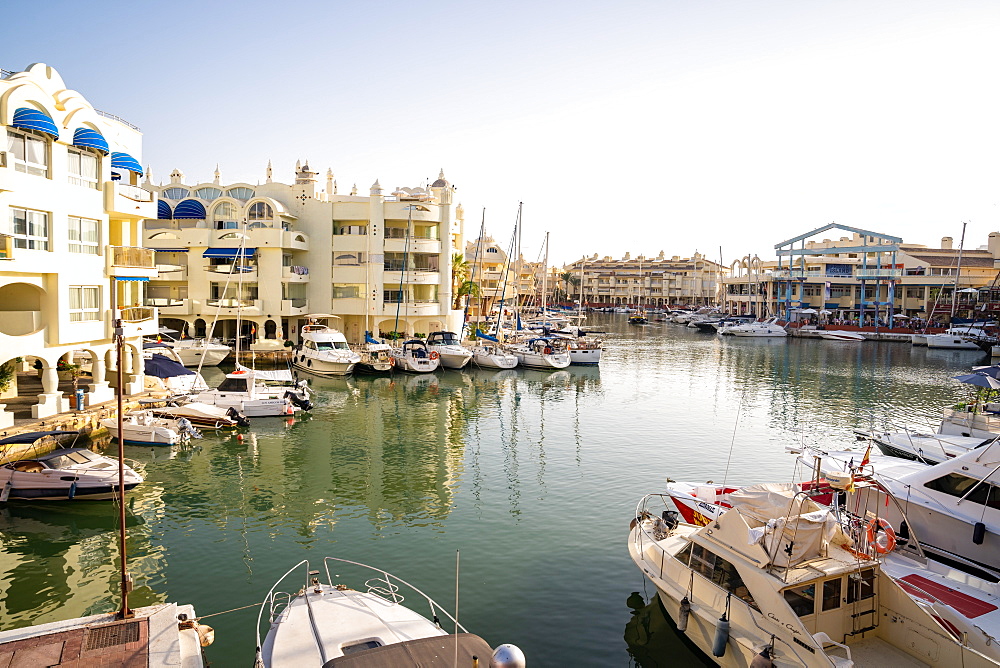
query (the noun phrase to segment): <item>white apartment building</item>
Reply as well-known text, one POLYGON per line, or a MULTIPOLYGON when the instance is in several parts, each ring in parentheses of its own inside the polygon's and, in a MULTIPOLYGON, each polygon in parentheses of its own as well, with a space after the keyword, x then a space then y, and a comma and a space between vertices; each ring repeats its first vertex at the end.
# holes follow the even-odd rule
MULTIPOLYGON (((718 304, 721 282, 728 269, 698 253, 690 257, 673 256, 668 259, 662 250, 656 258, 648 258, 641 255, 634 258, 629 253, 617 260, 607 256, 601 259, 596 255, 576 261, 563 267, 563 272, 568 272, 582 282, 583 302, 590 306, 606 306, 637 305, 662 307, 675 306, 697 306, 718 304)), ((571 289, 576 294, 581 290, 579 284, 571 289)))
POLYGON ((157 332, 156 310, 144 305, 144 283, 156 275, 153 253, 140 247, 142 219, 156 215, 155 195, 139 187, 141 148, 140 130, 123 120, 95 109, 81 94, 68 88, 54 68, 38 63, 21 72, 0 71, 0 130, 4 135, 0 150, 0 429, 12 426, 14 417, 4 401, 19 395, 17 371, 24 371, 29 358, 41 377, 42 390, 31 410, 37 419, 70 409, 65 374, 59 374, 59 366, 74 363, 90 372, 77 380, 91 403, 110 400, 114 393, 107 379, 116 362, 112 337, 115 305, 125 322, 126 346, 125 378, 127 394, 142 391, 143 375, 140 336, 157 332))
POLYGON ((473 320, 487 320, 495 308, 499 309, 500 302, 512 307, 518 304, 519 288, 517 261, 511 259, 506 251, 491 236, 467 242, 465 250, 465 259, 468 265, 469 280, 473 281, 479 286, 480 296, 469 300, 469 317, 473 320))
POLYGON ((144 245, 155 250, 160 276, 149 285, 149 300, 160 309, 161 324, 194 338, 212 333, 226 339, 236 338, 238 317, 243 339, 258 349, 281 346, 285 339, 296 341, 307 314, 332 314, 342 319, 329 321, 353 342, 363 342, 366 330, 378 337, 397 332, 406 335, 459 327, 462 312, 452 310, 451 253, 464 250, 462 206, 453 207, 453 188, 442 173, 429 187, 398 188, 386 196, 376 180, 367 196, 339 193, 333 173, 327 170, 325 189, 317 188, 317 174, 306 165, 297 165, 293 184, 276 183, 269 163, 264 184, 223 183, 217 169, 213 182, 186 184, 183 173, 175 169, 166 185, 146 186, 159 194, 157 217, 145 223, 144 245))

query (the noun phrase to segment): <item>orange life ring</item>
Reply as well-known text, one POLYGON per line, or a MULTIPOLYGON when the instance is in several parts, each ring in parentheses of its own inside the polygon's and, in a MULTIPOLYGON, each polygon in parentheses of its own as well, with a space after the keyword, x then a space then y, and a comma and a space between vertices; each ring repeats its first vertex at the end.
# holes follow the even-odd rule
POLYGON ((394 367, 396 364, 396 360, 395 358, 390 356, 388 359, 390 367, 394 367))
POLYGON ((896 535, 892 527, 886 519, 882 518, 872 518, 867 525, 866 535, 868 543, 872 546, 877 553, 884 554, 891 552, 896 546, 896 535), (881 528, 885 536, 884 544, 878 537, 878 528, 881 528))
POLYGON ((430 351, 430 352, 429 356, 431 360, 435 360, 439 359, 440 355, 437 351, 430 351))
POLYGON ((551 347, 545 347, 543 353, 543 354, 547 355, 551 355, 553 351, 551 347))

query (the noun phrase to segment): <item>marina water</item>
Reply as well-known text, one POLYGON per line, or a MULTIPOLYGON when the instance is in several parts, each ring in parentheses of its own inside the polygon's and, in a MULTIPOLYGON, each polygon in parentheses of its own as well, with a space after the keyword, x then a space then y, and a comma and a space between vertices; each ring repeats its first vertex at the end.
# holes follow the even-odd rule
MULTIPOLYGON (((522 647, 531 666, 655 666, 708 664, 673 631, 625 548, 629 522, 641 495, 662 489, 665 479, 738 483, 791 480, 794 460, 783 448, 806 442, 842 449, 854 445, 851 428, 885 424, 927 428, 939 421, 943 407, 970 398, 970 389, 949 378, 987 361, 976 352, 931 350, 895 343, 718 337, 673 324, 627 325, 625 315, 595 314, 587 325, 607 331, 602 367, 571 367, 557 372, 468 370, 388 377, 310 378, 318 408, 301 420, 257 419, 243 439, 208 434, 190 450, 126 447, 126 456, 138 462, 147 481, 129 495, 128 546, 135 587, 129 602, 134 606, 169 600, 194 604, 200 616, 258 603, 282 573, 304 558, 316 569, 326 555, 377 565, 415 584, 447 608, 453 608, 456 552, 461 551, 459 621, 494 645, 509 641, 522 647)), ((0 510, 0 625, 10 628, 111 610, 116 606, 116 511, 112 503, 82 502, 63 504, 6 503, 0 510)), ((204 619, 218 634, 206 657, 216 666, 252 665, 257 606, 204 619)), ((214 385, 223 374, 215 368, 205 375, 214 385)))

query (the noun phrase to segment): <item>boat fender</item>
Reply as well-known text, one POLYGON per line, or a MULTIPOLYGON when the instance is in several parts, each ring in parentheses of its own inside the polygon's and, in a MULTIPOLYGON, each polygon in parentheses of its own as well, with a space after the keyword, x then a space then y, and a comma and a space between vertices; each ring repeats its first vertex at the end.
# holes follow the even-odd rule
POLYGON ((728 643, 730 631, 730 623, 725 612, 718 621, 712 649, 713 656, 718 657, 724 657, 728 643))
POLYGON ((974 526, 973 537, 973 543, 977 545, 983 544, 985 536, 986 528, 985 524, 982 522, 976 522, 974 526))
POLYGON ((439 359, 440 355, 437 351, 431 351, 429 355, 429 356, 431 360, 435 360, 439 359))
POLYGON ((68 499, 73 500, 75 496, 77 488, 77 482, 75 481, 71 483, 68 494, 68 499))
POLYGON ((895 532, 887 520, 883 518, 872 518, 867 525, 866 537, 868 542, 878 554, 886 554, 892 551, 896 545, 896 537, 895 532), (883 531, 885 536, 884 541, 877 535, 880 528, 883 531))
POLYGON ((524 654, 516 645, 508 644, 501 644, 494 650, 489 664, 490 668, 524 668, 526 664, 526 659, 524 654))
POLYGON ((686 631, 688 624, 688 618, 691 612, 691 605, 687 596, 684 596, 680 602, 677 624, 677 629, 682 633, 686 631))

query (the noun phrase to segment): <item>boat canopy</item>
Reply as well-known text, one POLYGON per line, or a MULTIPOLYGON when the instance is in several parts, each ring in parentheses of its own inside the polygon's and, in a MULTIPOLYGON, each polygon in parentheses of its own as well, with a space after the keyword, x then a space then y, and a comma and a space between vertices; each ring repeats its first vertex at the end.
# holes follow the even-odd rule
POLYGON ((48 431, 28 432, 15 435, 0 439, 0 445, 15 444, 30 444, 42 438, 51 436, 74 435, 78 435, 77 431, 54 430, 48 431))
POLYGON ((369 344, 378 344, 381 342, 376 339, 372 337, 370 332, 366 330, 365 335, 365 342, 369 344))
POLYGON ((170 378, 178 376, 191 375, 195 375, 195 371, 186 368, 183 364, 158 353, 153 353, 151 358, 144 360, 144 374, 161 378, 170 378))

